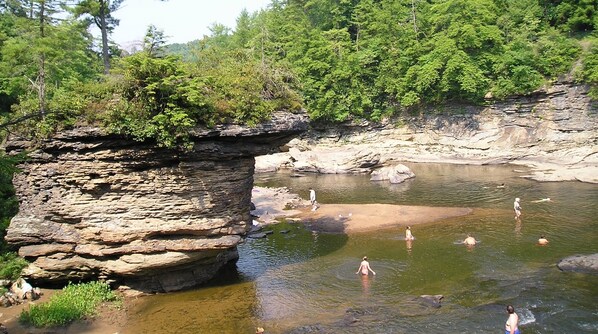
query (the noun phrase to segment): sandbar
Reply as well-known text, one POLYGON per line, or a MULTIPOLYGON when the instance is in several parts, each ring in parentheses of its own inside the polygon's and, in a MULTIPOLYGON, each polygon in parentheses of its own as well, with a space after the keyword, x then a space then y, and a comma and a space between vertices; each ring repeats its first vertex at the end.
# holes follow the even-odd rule
POLYGON ((349 233, 366 232, 368 231, 399 226, 406 226, 437 222, 445 219, 469 215, 474 211, 471 208, 451 207, 413 206, 386 204, 323 204, 315 211, 311 211, 311 206, 299 208, 300 214, 294 216, 304 221, 309 222, 312 229, 319 230, 324 232, 349 233))

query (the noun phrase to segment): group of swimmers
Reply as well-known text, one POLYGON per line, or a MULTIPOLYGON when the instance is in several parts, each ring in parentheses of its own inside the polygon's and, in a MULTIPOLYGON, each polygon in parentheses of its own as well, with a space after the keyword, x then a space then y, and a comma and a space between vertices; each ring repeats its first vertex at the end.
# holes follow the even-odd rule
MULTIPOLYGON (((514 211, 515 215, 515 219, 519 221, 521 217, 521 213, 522 209, 520 202, 520 198, 515 198, 513 206, 514 211)), ((474 237, 468 234, 466 239, 462 243, 468 246, 474 246, 477 242, 474 237)), ((538 241, 538 245, 544 245, 548 244, 548 241, 544 235, 541 235, 538 241)), ((545 202, 549 202, 552 200, 549 198, 545 198, 539 200, 533 201, 534 203, 545 202)), ((407 236, 405 240, 414 240, 412 239, 407 239, 407 236)), ((409 236, 411 233, 409 230, 409 236)), ((406 228, 409 229, 409 227, 406 228)))
MULTIPOLYGON (((518 327, 519 319, 518 315, 516 314, 513 306, 508 304, 507 309, 509 316, 505 324, 505 334, 520 334, 520 331, 518 327)), ((356 273, 354 274, 360 274, 364 276, 368 276, 370 272, 374 275, 376 275, 375 271, 371 269, 367 256, 364 256, 356 273)), ((408 235, 413 238, 410 232, 410 227, 407 227, 406 234, 406 240, 414 240, 412 239, 407 239, 408 235)), ((473 240, 473 244, 475 244, 475 240, 470 235, 466 241, 470 238, 473 240)), ((262 331, 258 333, 263 333, 262 331)))
MULTIPOLYGON (((519 327, 518 329, 519 318, 515 311, 514 307, 512 305, 508 305, 506 309, 509 316, 505 324, 505 334, 519 334, 520 332, 519 327)), ((366 256, 364 256, 356 273, 356 274, 369 275, 370 271, 373 275, 377 274, 372 270, 366 256)), ((513 207, 515 214, 515 219, 519 220, 521 216, 521 209, 520 198, 516 198, 513 207)), ((477 244, 477 240, 472 236, 469 233, 462 243, 468 246, 473 246, 477 244)), ((405 240, 409 243, 415 239, 412 233, 410 226, 407 226, 405 232, 405 240)), ((548 244, 548 240, 542 234, 538 240, 538 245, 544 245, 548 244)), ((546 198, 533 202, 547 202, 551 201, 550 198, 546 198)))

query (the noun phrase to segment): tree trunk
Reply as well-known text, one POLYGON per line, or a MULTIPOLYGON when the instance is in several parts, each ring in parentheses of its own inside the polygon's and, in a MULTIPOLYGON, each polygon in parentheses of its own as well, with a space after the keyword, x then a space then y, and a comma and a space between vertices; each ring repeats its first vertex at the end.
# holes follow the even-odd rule
POLYGON ((104 74, 108 74, 110 70, 109 48, 108 43, 108 33, 107 28, 106 17, 108 10, 108 5, 107 1, 102 0, 100 3, 100 13, 99 17, 100 21, 100 27, 102 43, 102 56, 104 64, 104 74))
POLYGON ((417 33, 418 35, 416 20, 416 9, 415 0, 413 0, 411 1, 412 9, 412 13, 413 21, 415 36, 416 40, 418 40, 418 38, 417 33))
MULTIPOLYGON (((45 99, 46 98, 45 93, 45 55, 43 51, 39 54, 40 65, 38 77, 38 95, 40 112, 43 118, 46 112, 45 107, 46 102, 45 99)), ((39 18, 40 28, 40 38, 43 40, 45 36, 44 26, 45 24, 45 1, 40 1, 40 14, 39 18)))

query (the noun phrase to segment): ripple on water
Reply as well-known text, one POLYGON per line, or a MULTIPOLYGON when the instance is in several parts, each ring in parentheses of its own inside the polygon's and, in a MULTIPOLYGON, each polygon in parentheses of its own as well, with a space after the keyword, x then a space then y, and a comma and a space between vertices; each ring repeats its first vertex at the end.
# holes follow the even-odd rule
POLYGON ((526 308, 523 308, 519 310, 518 309, 517 313, 519 317, 519 321, 520 325, 525 325, 530 324, 536 322, 536 319, 532 311, 526 308))

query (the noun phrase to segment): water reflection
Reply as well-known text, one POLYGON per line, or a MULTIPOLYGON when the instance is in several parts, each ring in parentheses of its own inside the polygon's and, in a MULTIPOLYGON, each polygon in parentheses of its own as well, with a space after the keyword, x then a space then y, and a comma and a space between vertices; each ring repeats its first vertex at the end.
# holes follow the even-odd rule
POLYGON ((363 292, 364 297, 368 297, 370 293, 370 279, 369 275, 358 275, 361 276, 361 280, 363 292))

